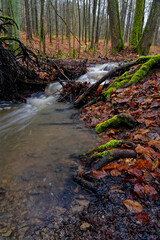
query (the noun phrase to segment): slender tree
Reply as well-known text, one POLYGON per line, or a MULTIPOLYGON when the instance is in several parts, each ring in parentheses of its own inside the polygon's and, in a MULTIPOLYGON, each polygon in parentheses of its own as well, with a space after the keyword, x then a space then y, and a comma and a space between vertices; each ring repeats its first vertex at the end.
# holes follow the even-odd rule
POLYGON ((94 35, 95 29, 96 15, 97 4, 97 0, 93 0, 93 14, 92 29, 92 35, 91 42, 91 46, 90 46, 92 50, 94 47, 94 35))
POLYGON ((128 12, 126 24, 124 40, 125 42, 129 40, 129 29, 131 22, 131 18, 132 8, 132 4, 133 0, 130 0, 130 2, 128 12))
POLYGON ((99 0, 98 3, 98 11, 97 20, 96 31, 95 40, 95 44, 98 44, 99 36, 99 31, 100 25, 99 27, 100 17, 100 12, 101 0, 99 0))
POLYGON ((29 4, 29 1, 28 0, 24 0, 25 5, 25 9, 26 23, 27 30, 26 33, 27 33, 26 36, 26 40, 31 40, 32 38, 31 22, 30 19, 29 4))
POLYGON ((41 51, 41 45, 43 45, 43 54, 45 54, 45 31, 44 16, 44 0, 41 0, 41 17, 40 21, 41 19, 40 24, 40 53, 41 51))

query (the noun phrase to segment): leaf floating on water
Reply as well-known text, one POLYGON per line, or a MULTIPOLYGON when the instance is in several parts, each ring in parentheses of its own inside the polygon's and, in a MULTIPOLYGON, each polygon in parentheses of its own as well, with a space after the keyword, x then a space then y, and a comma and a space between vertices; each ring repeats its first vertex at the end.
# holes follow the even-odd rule
POLYGON ((135 213, 139 213, 143 211, 143 207, 142 206, 139 202, 133 200, 127 199, 129 200, 124 200, 123 203, 130 211, 135 213))

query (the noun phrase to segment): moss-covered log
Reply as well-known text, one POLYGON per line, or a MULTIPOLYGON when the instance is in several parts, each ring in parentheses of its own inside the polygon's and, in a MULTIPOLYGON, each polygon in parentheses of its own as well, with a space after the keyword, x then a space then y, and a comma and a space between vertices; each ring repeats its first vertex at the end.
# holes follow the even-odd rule
POLYGON ((108 128, 116 128, 122 126, 129 127, 133 128, 137 122, 136 121, 132 116, 124 114, 120 114, 116 115, 112 118, 105 121, 97 125, 95 128, 96 133, 100 133, 104 131, 108 128))
POLYGON ((151 68, 157 64, 160 63, 160 54, 153 56, 143 56, 139 58, 136 60, 136 64, 142 64, 142 66, 138 69, 136 73, 132 74, 131 75, 130 71, 126 72, 114 81, 107 89, 107 90, 102 93, 106 100, 108 100, 110 97, 113 91, 113 89, 117 89, 117 88, 125 86, 129 86, 136 83, 145 77, 151 68))

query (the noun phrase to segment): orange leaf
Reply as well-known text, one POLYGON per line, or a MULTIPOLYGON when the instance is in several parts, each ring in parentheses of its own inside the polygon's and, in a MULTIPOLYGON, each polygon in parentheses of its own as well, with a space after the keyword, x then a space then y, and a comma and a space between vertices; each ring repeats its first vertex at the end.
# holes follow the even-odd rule
POLYGON ((157 195, 158 193, 155 189, 155 188, 149 185, 145 185, 143 186, 144 188, 144 193, 146 193, 147 194, 155 200, 157 200, 157 195))
POLYGON ((92 176, 98 179, 105 177, 105 176, 109 174, 105 171, 103 169, 102 171, 98 171, 94 170, 93 172, 92 170, 92 176))
POLYGON ((152 166, 153 166, 152 162, 149 160, 140 160, 142 159, 138 160, 136 163, 136 166, 135 167, 139 169, 144 167, 150 169, 148 170, 152 170, 152 166))
POLYGON ((136 213, 135 216, 136 218, 139 222, 144 223, 148 221, 149 221, 149 216, 147 212, 143 211, 139 213, 136 213))
POLYGON ((143 207, 142 206, 139 202, 133 200, 127 199, 129 200, 124 200, 123 203, 130 211, 135 213, 139 213, 143 211, 143 207))
POLYGON ((136 168, 131 168, 133 169, 129 169, 128 172, 130 174, 134 176, 139 177, 143 175, 142 171, 136 168))
POLYGON ((102 168, 104 170, 113 169, 118 168, 116 167, 120 164, 116 163, 111 163, 107 165, 102 168))

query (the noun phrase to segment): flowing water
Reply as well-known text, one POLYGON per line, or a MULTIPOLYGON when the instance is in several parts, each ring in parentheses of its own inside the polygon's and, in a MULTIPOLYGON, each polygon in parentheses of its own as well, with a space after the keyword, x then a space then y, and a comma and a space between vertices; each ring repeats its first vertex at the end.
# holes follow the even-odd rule
MULTIPOLYGON (((78 211, 89 203, 87 195, 82 194, 81 189, 73 182, 71 177, 74 172, 81 169, 78 160, 74 156, 86 151, 96 145, 99 140, 97 136, 94 132, 85 128, 83 123, 72 117, 78 110, 72 109, 70 104, 56 103, 56 93, 60 88, 59 84, 57 83, 49 86, 46 90, 45 94, 40 93, 36 94, 29 98, 27 104, 16 104, 1 102, 0 107, 0 239, 5 239, 6 236, 13 239, 16 233, 20 240, 26 232, 44 225, 51 221, 55 221, 59 222, 67 216, 69 212, 78 211)), ((106 73, 103 69, 107 66, 105 65, 94 68, 89 68, 89 72, 81 77, 80 80, 93 82, 106 73)))

